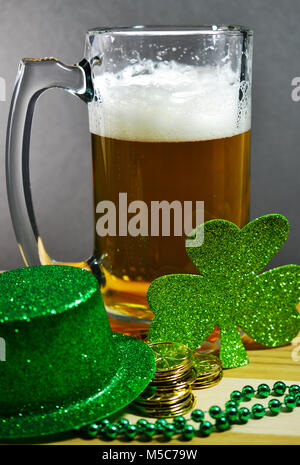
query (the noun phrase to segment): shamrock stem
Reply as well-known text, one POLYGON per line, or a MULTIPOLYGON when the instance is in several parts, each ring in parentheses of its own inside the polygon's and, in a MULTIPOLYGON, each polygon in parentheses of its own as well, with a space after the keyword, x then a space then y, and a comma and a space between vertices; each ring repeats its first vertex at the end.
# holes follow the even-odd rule
POLYGON ((234 368, 249 364, 249 360, 244 346, 241 340, 239 332, 235 323, 227 320, 223 322, 224 326, 219 325, 221 337, 220 352, 220 357, 224 369, 229 368, 234 368))

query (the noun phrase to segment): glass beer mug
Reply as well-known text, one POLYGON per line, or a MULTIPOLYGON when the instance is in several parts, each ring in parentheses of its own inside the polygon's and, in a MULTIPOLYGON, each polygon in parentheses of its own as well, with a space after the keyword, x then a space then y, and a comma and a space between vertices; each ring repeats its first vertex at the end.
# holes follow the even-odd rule
POLYGON ((147 329, 153 316, 147 305, 146 295, 149 284, 158 276, 173 273, 198 273, 185 253, 186 234, 180 226, 185 222, 182 216, 175 225, 175 216, 184 210, 181 206, 185 201, 189 203, 194 222, 197 202, 204 204, 204 221, 222 217, 242 227, 248 222, 249 208, 249 176, 252 54, 252 31, 244 27, 211 25, 195 27, 148 27, 100 28, 87 32, 84 57, 77 65, 66 65, 54 58, 26 59, 21 60, 12 100, 7 133, 7 185, 10 211, 19 247, 26 265, 62 264, 51 259, 45 249, 36 224, 31 197, 29 170, 29 148, 31 123, 36 100, 45 90, 56 87, 64 89, 87 103, 92 153, 94 205, 94 252, 91 258, 80 263, 67 263, 90 270, 98 278, 113 330, 141 337, 147 335, 147 329), (154 203, 161 223, 153 227, 152 213, 154 203))

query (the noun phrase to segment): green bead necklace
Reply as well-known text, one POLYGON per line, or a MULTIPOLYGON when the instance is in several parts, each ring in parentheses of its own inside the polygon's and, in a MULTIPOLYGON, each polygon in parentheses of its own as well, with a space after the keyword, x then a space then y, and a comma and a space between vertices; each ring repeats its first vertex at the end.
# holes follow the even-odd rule
POLYGON ((172 424, 165 419, 158 419, 153 423, 149 422, 145 419, 139 419, 135 425, 130 423, 127 419, 121 418, 115 425, 106 419, 84 427, 80 430, 82 437, 89 438, 94 438, 98 436, 103 436, 109 439, 114 439, 120 436, 125 436, 128 440, 132 440, 137 436, 143 436, 150 439, 155 435, 162 435, 167 439, 171 439, 175 434, 179 434, 184 440, 191 440, 198 433, 199 436, 206 437, 215 431, 223 432, 229 429, 232 424, 246 424, 250 418, 259 419, 265 416, 268 412, 274 416, 280 413, 283 406, 291 412, 296 406, 300 406, 300 386, 295 384, 290 386, 281 381, 274 382, 272 389, 265 383, 259 385, 256 390, 250 385, 244 386, 241 391, 235 390, 230 395, 230 400, 225 403, 225 409, 215 405, 211 406, 207 412, 199 409, 192 410, 190 419, 199 424, 198 432, 183 416, 178 416, 172 419, 172 424), (246 407, 240 407, 241 402, 252 399, 254 395, 261 398, 267 398, 272 392, 276 397, 270 399, 266 408, 258 402, 250 408, 251 410, 246 407), (211 421, 205 420, 205 414, 208 414, 211 419, 215 420, 214 425, 211 421), (282 403, 277 397, 285 394, 287 392, 282 403))

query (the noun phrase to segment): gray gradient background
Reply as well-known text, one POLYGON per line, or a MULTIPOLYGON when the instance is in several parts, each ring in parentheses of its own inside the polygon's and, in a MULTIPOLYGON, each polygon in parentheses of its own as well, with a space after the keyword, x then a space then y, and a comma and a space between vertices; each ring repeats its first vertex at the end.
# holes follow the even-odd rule
MULTIPOLYGON (((279 1, 271 0, 146 0, 8 0, 0 0, 0 75, 7 81, 6 101, 0 103, 0 270, 22 266, 22 260, 17 247, 11 223, 7 202, 4 167, 5 136, 9 103, 20 57, 56 56, 67 63, 75 63, 81 59, 83 53, 85 30, 97 26, 143 24, 186 24, 233 23, 251 26, 254 30, 254 55, 253 78, 251 218, 276 211, 287 216, 290 222, 291 230, 288 240, 272 264, 298 263, 300 258, 299 237, 300 221, 299 217, 300 189, 299 174, 300 104, 291 100, 291 79, 300 75, 300 0, 279 1)), ((55 259, 76 261, 88 257, 92 252, 93 226, 90 151, 86 104, 63 91, 53 90, 43 95, 37 105, 33 126, 31 150, 31 175, 35 208, 41 234, 48 251, 55 259)))

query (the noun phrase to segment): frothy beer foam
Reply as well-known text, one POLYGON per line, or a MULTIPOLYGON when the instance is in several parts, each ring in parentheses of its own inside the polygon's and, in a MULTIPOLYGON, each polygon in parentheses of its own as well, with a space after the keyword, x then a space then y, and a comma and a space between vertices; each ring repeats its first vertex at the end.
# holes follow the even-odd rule
POLYGON ((205 140, 229 137, 242 133, 250 129, 250 90, 245 81, 241 83, 239 74, 233 72, 227 67, 220 68, 188 66, 176 63, 158 63, 148 62, 127 67, 117 74, 107 73, 94 77, 94 86, 97 99, 89 104, 89 117, 90 131, 97 135, 119 139, 142 141, 190 141, 205 140), (243 98, 239 100, 240 88, 243 93, 243 98))

